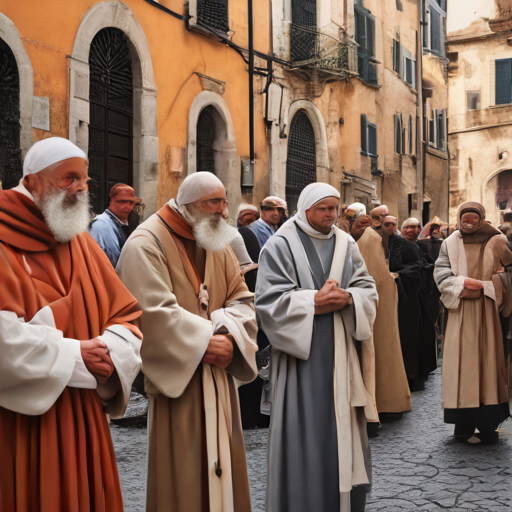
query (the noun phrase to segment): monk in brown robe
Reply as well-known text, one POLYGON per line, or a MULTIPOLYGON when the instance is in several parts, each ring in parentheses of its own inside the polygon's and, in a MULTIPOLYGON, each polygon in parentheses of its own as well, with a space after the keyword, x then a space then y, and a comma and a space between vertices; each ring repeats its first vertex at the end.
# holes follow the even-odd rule
POLYGON ((0 443, 0 511, 5 512, 121 512, 123 505, 113 446, 104 410, 113 416, 122 416, 129 397, 131 385, 139 369, 140 332, 134 323, 141 313, 136 301, 123 286, 104 253, 86 232, 90 218, 87 191, 87 166, 84 153, 69 141, 57 137, 37 142, 28 152, 24 164, 24 178, 14 190, 0 191, 0 443))
POLYGON ((220 180, 213 173, 199 172, 186 177, 179 190, 177 197, 138 227, 124 246, 117 268, 123 282, 139 301, 143 310, 141 325, 144 336, 141 352, 146 391, 149 397, 147 512, 250 512, 251 505, 237 390, 234 378, 247 383, 255 378, 256 325, 252 294, 242 280, 238 263, 229 245, 234 229, 223 220, 226 204, 226 191, 220 180))
POLYGON ((497 426, 509 416, 507 370, 500 320, 498 312, 500 292, 496 287, 500 283, 492 278, 503 268, 512 264, 512 253, 508 247, 506 237, 485 221, 485 208, 477 202, 466 202, 461 205, 458 212, 458 229, 443 242, 433 277, 441 293, 441 300, 448 310, 448 315, 444 346, 442 397, 445 423, 455 423, 455 437, 469 442, 490 444, 498 441, 497 426))

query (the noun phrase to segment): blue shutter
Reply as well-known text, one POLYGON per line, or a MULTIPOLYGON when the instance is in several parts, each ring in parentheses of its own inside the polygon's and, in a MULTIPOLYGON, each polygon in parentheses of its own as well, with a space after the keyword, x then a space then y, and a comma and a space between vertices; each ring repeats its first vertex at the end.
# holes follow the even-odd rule
POLYGON ((495 104, 498 105, 508 104, 512 103, 512 90, 511 86, 512 78, 512 59, 502 59, 500 60, 496 60, 495 65, 496 89, 495 100, 495 104))

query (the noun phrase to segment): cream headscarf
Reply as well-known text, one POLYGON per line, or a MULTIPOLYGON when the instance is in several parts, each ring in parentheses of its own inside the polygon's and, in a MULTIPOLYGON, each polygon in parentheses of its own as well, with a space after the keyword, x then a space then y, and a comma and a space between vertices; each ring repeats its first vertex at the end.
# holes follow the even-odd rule
POLYGON ((306 212, 307 210, 320 201, 329 197, 334 197, 340 200, 340 194, 335 188, 328 184, 322 183, 313 183, 304 188, 299 197, 297 209, 297 215, 293 219, 305 233, 314 238, 325 239, 331 238, 335 234, 334 224, 329 233, 330 234, 323 234, 311 227, 307 219, 306 212))
POLYGON ((56 163, 72 158, 78 158, 87 159, 85 153, 73 143, 66 139, 58 137, 51 137, 37 142, 30 148, 25 157, 23 169, 23 176, 37 173, 56 163))
POLYGON ((222 181, 214 174, 210 172, 196 172, 186 177, 180 186, 177 195, 176 202, 179 206, 193 203, 217 189, 224 188, 222 181))

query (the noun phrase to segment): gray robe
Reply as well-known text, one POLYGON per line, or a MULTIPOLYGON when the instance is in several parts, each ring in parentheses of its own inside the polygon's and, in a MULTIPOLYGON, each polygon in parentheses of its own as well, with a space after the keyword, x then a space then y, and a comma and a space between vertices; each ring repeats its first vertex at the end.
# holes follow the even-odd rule
MULTIPOLYGON (((375 313, 377 295, 373 278, 369 276, 357 245, 352 238, 337 229, 335 236, 327 240, 312 239, 289 221, 265 245, 260 256, 255 305, 259 323, 272 345, 270 380, 272 405, 269 441, 266 512, 337 512, 350 509, 349 492, 340 493, 338 440, 339 434, 336 419, 334 369, 334 314, 314 315, 314 296, 329 277, 337 279, 341 287, 351 292, 355 303, 341 311, 346 334, 362 340, 369 338, 375 313), (349 237, 342 275, 330 276, 335 251, 336 236, 349 237)), ((363 407, 357 407, 355 439, 363 453, 365 469, 369 482, 371 465, 363 407)))

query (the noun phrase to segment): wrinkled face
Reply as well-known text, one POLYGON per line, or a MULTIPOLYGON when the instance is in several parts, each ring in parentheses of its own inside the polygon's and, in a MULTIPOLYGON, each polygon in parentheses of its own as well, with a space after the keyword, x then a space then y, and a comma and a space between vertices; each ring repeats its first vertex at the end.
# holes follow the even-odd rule
POLYGON ((382 227, 383 232, 389 235, 395 233, 397 226, 397 221, 388 219, 383 222, 382 227))
POLYGON ((24 184, 28 191, 35 197, 42 198, 56 191, 65 191, 65 203, 72 205, 76 203, 80 194, 84 193, 87 189, 87 183, 89 180, 86 160, 80 158, 70 158, 54 165, 47 169, 43 170, 38 173, 25 176, 24 180, 24 184))
POLYGON ((481 216, 474 212, 465 212, 461 217, 461 222, 460 228, 464 233, 469 234, 475 233, 482 225, 482 221, 481 216))
POLYGON ((285 208, 282 206, 277 204, 274 206, 261 206, 261 217, 266 223, 274 226, 278 224, 281 218, 281 214, 285 213, 285 208))
POLYGON ((241 211, 238 218, 238 222, 241 227, 245 227, 249 225, 255 221, 259 218, 259 214, 257 211, 251 210, 245 210, 241 211))
POLYGON ((306 211, 307 220, 311 227, 320 232, 326 234, 328 234, 335 222, 338 216, 338 209, 339 203, 337 198, 333 197, 329 197, 320 201, 307 210, 306 211))
POLYGON ((408 240, 411 241, 416 241, 421 231, 421 226, 418 224, 407 224, 409 225, 403 227, 402 230, 402 236, 408 240))
POLYGON ((115 197, 111 198, 110 202, 109 209, 113 213, 123 222, 127 222, 129 215, 133 209, 135 205, 135 198, 133 190, 126 188, 122 188, 115 197))
POLYGON ((221 187, 204 196, 193 204, 197 213, 202 217, 211 216, 222 219, 227 208, 228 202, 226 198, 226 191, 224 187, 221 187))

